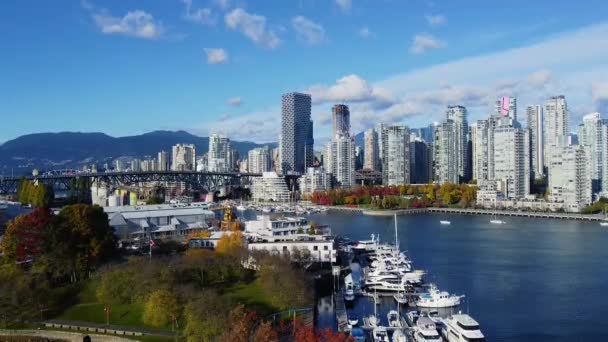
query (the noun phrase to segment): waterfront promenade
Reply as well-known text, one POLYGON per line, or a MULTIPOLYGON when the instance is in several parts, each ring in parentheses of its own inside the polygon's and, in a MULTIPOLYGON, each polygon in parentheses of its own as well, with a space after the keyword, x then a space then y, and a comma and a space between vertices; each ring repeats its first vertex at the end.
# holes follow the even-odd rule
POLYGON ((362 210, 362 214, 373 216, 382 216, 403 215, 427 213, 442 213, 468 215, 485 215, 508 216, 526 217, 535 218, 566 219, 573 220, 600 221, 604 220, 604 216, 593 214, 562 213, 554 212, 542 212, 520 211, 498 211, 483 209, 446 208, 442 208, 428 207, 430 208, 408 209, 384 210, 362 210))

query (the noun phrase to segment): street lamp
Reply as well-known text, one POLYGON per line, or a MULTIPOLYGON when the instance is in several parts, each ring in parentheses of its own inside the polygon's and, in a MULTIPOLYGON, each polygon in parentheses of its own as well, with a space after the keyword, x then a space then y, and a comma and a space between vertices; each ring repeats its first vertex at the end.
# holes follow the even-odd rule
POLYGON ((111 312, 111 310, 110 306, 106 305, 104 308, 104 312, 106 317, 106 325, 110 326, 109 325, 109 320, 111 312))

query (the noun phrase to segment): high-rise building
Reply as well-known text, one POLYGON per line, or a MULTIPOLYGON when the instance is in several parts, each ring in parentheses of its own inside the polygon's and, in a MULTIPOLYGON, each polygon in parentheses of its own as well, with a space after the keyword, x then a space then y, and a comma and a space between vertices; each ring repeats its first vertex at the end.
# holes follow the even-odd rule
POLYGON ((410 133, 408 127, 400 125, 394 125, 387 128, 387 166, 388 180, 387 185, 402 185, 410 183, 410 151, 409 153, 410 133))
POLYGON ((544 117, 544 125, 543 129, 544 139, 544 143, 545 163, 550 163, 549 156, 553 154, 549 151, 552 147, 560 144, 562 139, 567 139, 569 126, 569 116, 566 99, 563 95, 552 97, 545 102, 544 117))
POLYGON ((172 151, 172 171, 196 171, 196 153, 195 145, 191 144, 178 144, 173 146, 172 151))
POLYGON ((608 153, 608 136, 607 134, 608 120, 602 119, 600 113, 595 112, 584 116, 583 123, 579 125, 578 138, 580 144, 586 154, 588 169, 592 183, 592 189, 593 193, 603 192, 608 191, 608 178, 607 180, 608 167, 606 158, 608 153))
POLYGON ((363 168, 370 170, 379 170, 379 155, 378 140, 378 136, 377 132, 373 129, 367 129, 364 134, 364 163, 363 168))
POLYGON ((513 121, 517 121, 517 99, 508 97, 502 97, 496 101, 495 106, 495 117, 510 117, 513 121))
POLYGON ((341 104, 337 104, 332 107, 333 135, 334 136, 337 134, 346 134, 350 135, 350 114, 348 106, 341 104))
POLYGON ((312 166, 314 155, 313 147, 314 143, 313 136, 313 124, 311 120, 311 95, 297 92, 284 94, 282 99, 281 137, 280 135, 281 160, 282 172, 286 173, 290 172, 303 173, 308 166, 312 166))
POLYGON ((577 212, 592 202, 591 176, 588 172, 586 153, 582 147, 575 145, 570 145, 564 142, 555 145, 550 149, 549 160, 549 185, 550 201, 564 203, 564 210, 571 212, 577 212))
POLYGON ((545 172, 544 169, 545 165, 544 158, 543 117, 543 109, 541 105, 528 106, 526 111, 527 121, 527 128, 529 132, 530 140, 530 161, 531 177, 534 179, 539 179, 543 178, 545 172))
POLYGON ((271 155, 269 147, 265 146, 266 147, 256 148, 248 152, 248 166, 247 168, 249 173, 260 173, 267 172, 271 171, 271 155))
POLYGON ((410 183, 415 184, 423 184, 428 183, 431 179, 431 160, 432 162, 430 144, 423 139, 416 135, 412 134, 410 136, 410 183))
POLYGON ((387 167, 388 141, 387 131, 388 125, 383 123, 379 123, 375 128, 377 135, 378 139, 379 159, 380 170, 382 171, 382 184, 388 184, 388 167, 387 167))
POLYGON ((158 154, 158 170, 161 171, 168 171, 169 169, 169 162, 168 155, 166 151, 160 151, 158 154))
POLYGON ((354 139, 347 135, 337 134, 330 144, 331 148, 331 164, 330 162, 331 169, 329 170, 332 174, 336 182, 340 187, 347 188, 351 187, 355 185, 355 148, 354 139))
POLYGON ((215 134, 211 134, 209 137, 208 166, 208 172, 227 172, 230 170, 232 162, 231 157, 231 151, 230 140, 226 136, 215 134))
POLYGON ((492 129, 491 120, 479 120, 469 127, 471 128, 472 162, 472 178, 477 181, 477 185, 482 185, 490 179, 490 159, 491 155, 490 150, 491 146, 490 141, 492 135, 490 132, 492 129))
POLYGON ((307 168, 307 172, 299 178, 300 185, 300 189, 301 193, 306 194, 311 194, 317 191, 325 191, 331 189, 331 174, 326 173, 325 169, 322 167, 315 168, 311 167, 307 168))
POLYGON ((529 133, 526 129, 511 127, 498 127, 494 132, 493 136, 494 140, 493 146, 494 162, 494 175, 493 179, 496 181, 497 189, 503 193, 506 198, 523 198, 529 194, 530 184, 529 151, 529 133))
POLYGON ((467 111, 465 106, 448 106, 446 113, 447 119, 448 121, 452 120, 454 127, 454 135, 456 158, 456 166, 459 179, 455 182, 467 182, 470 178, 470 159, 468 147, 468 130, 467 111))
POLYGON ((458 161, 459 161, 458 142, 456 138, 456 125, 452 120, 448 120, 435 126, 433 149, 433 176, 434 180, 442 184, 448 182, 457 183, 459 182, 458 161))

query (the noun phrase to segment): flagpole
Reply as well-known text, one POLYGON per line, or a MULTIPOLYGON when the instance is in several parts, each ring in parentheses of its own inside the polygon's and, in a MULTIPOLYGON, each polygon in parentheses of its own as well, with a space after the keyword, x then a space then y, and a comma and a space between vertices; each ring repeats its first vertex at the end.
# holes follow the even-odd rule
POLYGON ((153 243, 150 235, 149 244, 149 261, 151 261, 152 255, 152 249, 153 243))

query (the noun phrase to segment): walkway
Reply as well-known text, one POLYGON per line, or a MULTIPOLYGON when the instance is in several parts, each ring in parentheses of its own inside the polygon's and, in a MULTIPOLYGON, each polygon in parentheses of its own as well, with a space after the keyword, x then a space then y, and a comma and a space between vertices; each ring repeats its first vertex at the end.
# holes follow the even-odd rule
POLYGON ((98 333, 125 336, 138 336, 149 335, 165 337, 174 337, 175 335, 173 332, 161 330, 140 329, 113 325, 108 325, 95 323, 76 321, 50 320, 42 322, 47 328, 54 328, 65 329, 98 333))

